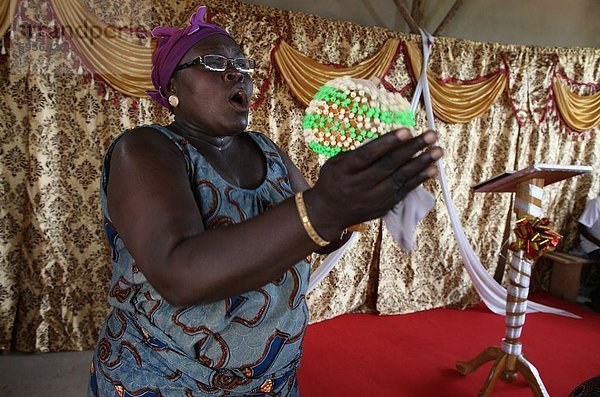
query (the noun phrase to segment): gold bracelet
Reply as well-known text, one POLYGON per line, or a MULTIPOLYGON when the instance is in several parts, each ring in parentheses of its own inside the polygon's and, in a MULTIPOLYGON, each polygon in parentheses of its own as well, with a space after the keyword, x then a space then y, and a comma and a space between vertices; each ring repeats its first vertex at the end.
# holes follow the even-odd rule
POLYGON ((303 196, 303 192, 300 192, 295 195, 295 200, 296 206, 302 222, 304 228, 311 240, 318 245, 322 247, 326 246, 330 243, 321 237, 314 228, 308 216, 307 210, 304 201, 303 196))

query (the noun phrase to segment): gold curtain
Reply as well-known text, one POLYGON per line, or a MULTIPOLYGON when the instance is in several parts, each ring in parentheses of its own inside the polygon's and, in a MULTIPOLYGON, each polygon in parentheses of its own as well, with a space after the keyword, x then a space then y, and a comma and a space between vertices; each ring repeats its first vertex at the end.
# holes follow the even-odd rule
POLYGON ((77 0, 49 0, 62 26, 67 27, 66 31, 84 62, 107 83, 115 89, 131 97, 146 97, 145 90, 154 89, 150 76, 152 66, 151 57, 155 42, 150 47, 139 43, 139 39, 133 35, 114 28, 101 21, 97 16, 90 12, 77 0))
MULTIPOLYGON (((433 111, 437 117, 449 123, 465 123, 480 116, 487 111, 504 91, 507 85, 507 77, 503 71, 498 71, 479 81, 466 83, 448 82, 439 82, 434 73, 428 71, 428 77, 433 111)), ((406 47, 412 72, 416 79, 420 77, 422 69, 421 51, 413 43, 407 43, 406 47)))
MULTIPOLYGON (((51 0, 55 11, 63 26, 84 27, 85 34, 79 34, 82 30, 72 31, 70 37, 84 62, 112 87, 126 95, 134 97, 145 97, 145 90, 153 88, 150 77, 152 48, 139 44, 137 38, 109 26, 87 10, 76 0, 51 0)), ((352 67, 345 68, 321 64, 296 50, 283 40, 273 53, 273 60, 293 94, 306 106, 321 85, 334 78, 346 75, 357 78, 383 77, 398 52, 399 40, 389 39, 376 54, 352 67)), ((440 82, 433 73, 428 73, 433 109, 436 116, 449 123, 465 123, 484 114, 504 91, 507 85, 506 70, 500 70, 474 82, 440 82)), ((553 85, 560 114, 566 124, 572 129, 579 132, 590 130, 600 122, 600 100, 598 95, 582 96, 570 92, 562 82, 556 80, 553 85)), ((0 5, 0 37, 9 26, 16 5, 16 0, 11 0, 0 5)), ((408 41, 406 47, 413 75, 418 79, 422 67, 420 50, 408 41)))
POLYGON ((282 77, 287 84, 294 96, 307 106, 320 87, 328 81, 343 76, 349 76, 354 78, 367 79, 374 77, 382 78, 391 65, 401 43, 396 39, 389 39, 376 54, 354 66, 345 68, 321 64, 297 51, 282 39, 280 45, 274 50, 273 59, 282 77))
MULTIPOLYGON (((106 300, 110 271, 110 256, 104 241, 98 189, 102 158, 111 139, 128 127, 151 122, 167 123, 170 119, 167 111, 143 98, 136 100, 111 93, 107 100, 85 71, 80 76, 68 55, 73 48, 67 43, 38 34, 30 38, 19 28, 6 56, 0 56, 0 263, 0 349, 16 348, 21 351, 83 350, 96 344, 97 331, 109 309, 106 300)), ((504 170, 521 168, 535 162, 593 165, 594 173, 549 186, 545 191, 547 214, 566 237, 565 250, 573 247, 577 219, 586 201, 600 191, 600 149, 598 133, 586 139, 574 140, 547 101, 557 59, 566 74, 578 82, 600 82, 600 50, 510 46, 437 37, 430 63, 431 73, 463 79, 493 74, 505 59, 511 77, 507 95, 500 95, 483 115, 462 124, 437 121, 450 189, 467 235, 484 264, 493 272, 501 248, 503 226, 509 219, 510 195, 472 193, 470 186, 504 170)), ((313 323, 348 312, 406 313, 442 306, 462 307, 478 301, 461 261, 436 181, 426 184, 438 199, 435 209, 417 229, 414 252, 401 251, 378 221, 371 222, 368 229, 322 284, 307 297, 313 323)), ((326 64, 357 65, 391 39, 417 44, 418 38, 379 28, 366 27, 227 0, 205 0, 215 22, 227 28, 240 42, 245 53, 259 60, 259 67, 254 74, 256 95, 264 83, 265 100, 252 113, 251 130, 264 131, 289 155, 309 181, 315 182, 323 160, 306 147, 301 127, 305 107, 296 100, 280 74, 274 71, 267 81, 271 53, 279 36, 304 55, 326 64)), ((198 2, 143 2, 123 0, 117 4, 92 0, 80 0, 81 7, 112 26, 141 26, 146 29, 163 24, 182 25, 197 7, 198 2)), ((395 87, 405 87, 412 81, 404 54, 400 54, 385 77, 395 87)), ((24 11, 29 18, 49 27, 52 22, 46 2, 31 2, 24 11)), ((422 109, 417 112, 417 129, 426 128, 422 109)))
POLYGON ((562 119, 572 130, 581 132, 590 130, 600 125, 600 90, 594 94, 588 95, 579 95, 571 91, 561 77, 556 75, 553 84, 553 90, 556 101, 557 110, 559 111, 562 119))
POLYGON ((0 38, 3 37, 9 28, 16 10, 17 0, 4 0, 0 5, 0 38))

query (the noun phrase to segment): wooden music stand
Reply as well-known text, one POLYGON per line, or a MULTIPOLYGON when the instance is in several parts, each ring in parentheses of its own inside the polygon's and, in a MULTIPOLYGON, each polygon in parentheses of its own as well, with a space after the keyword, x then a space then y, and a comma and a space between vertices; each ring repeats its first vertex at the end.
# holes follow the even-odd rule
MULTIPOLYGON (((525 256, 523 250, 513 251, 509 272, 510 285, 507 291, 506 307, 505 336, 502 340, 501 347, 492 346, 485 349, 476 357, 468 361, 456 361, 456 368, 461 374, 466 375, 474 371, 486 362, 495 360, 491 370, 478 396, 483 397, 491 396, 496 381, 500 378, 509 383, 514 383, 517 379, 517 373, 521 373, 535 397, 549 397, 537 369, 521 355, 522 345, 519 339, 525 320, 531 270, 535 261, 525 256)), ((547 185, 593 170, 589 166, 569 166, 542 164, 537 164, 531 167, 514 172, 508 172, 494 177, 473 187, 476 192, 516 192, 514 209, 519 220, 527 216, 529 219, 542 218, 542 213, 543 186, 547 185)))

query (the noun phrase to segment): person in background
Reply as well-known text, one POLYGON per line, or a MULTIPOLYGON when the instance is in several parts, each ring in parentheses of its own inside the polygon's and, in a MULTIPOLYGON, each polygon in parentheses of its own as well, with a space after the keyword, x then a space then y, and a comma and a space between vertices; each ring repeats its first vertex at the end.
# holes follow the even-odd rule
MULTIPOLYGON (((578 228, 580 235, 580 250, 584 252, 588 257, 594 261, 597 267, 600 267, 600 195, 588 202, 578 222, 578 228)), ((600 312, 600 286, 596 286, 590 293, 591 302, 586 303, 590 308, 596 312, 600 312)))
POLYGON ((314 187, 310 187, 294 164, 264 133, 246 131, 253 85, 250 74, 255 65, 225 30, 204 20, 206 9, 201 6, 184 29, 161 27, 152 32, 160 39, 153 55, 152 79, 156 89, 148 95, 174 113, 174 122, 168 125, 146 125, 121 133, 110 146, 104 160, 101 189, 106 234, 112 249, 112 275, 108 299, 112 308, 101 330, 92 363, 88 396, 298 396, 296 373, 302 356, 302 341, 308 322, 308 308, 305 300, 310 270, 309 257, 312 252, 326 253, 342 245, 348 238, 347 227, 383 216, 411 191, 438 172, 433 163, 442 156, 442 149, 431 146, 438 138, 432 130, 414 138, 406 129, 391 132, 352 151, 332 157, 324 164, 314 187))

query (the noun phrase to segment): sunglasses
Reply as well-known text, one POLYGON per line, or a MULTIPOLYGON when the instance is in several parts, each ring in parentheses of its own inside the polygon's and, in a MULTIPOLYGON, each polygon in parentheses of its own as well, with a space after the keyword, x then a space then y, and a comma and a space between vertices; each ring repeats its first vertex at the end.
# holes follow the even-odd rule
POLYGON ((254 59, 244 58, 229 58, 219 55, 206 55, 202 56, 199 56, 195 58, 190 62, 178 65, 175 69, 174 72, 193 66, 200 64, 209 71, 222 72, 226 70, 229 63, 231 63, 235 69, 242 73, 249 73, 253 71, 256 66, 256 62, 254 59))

